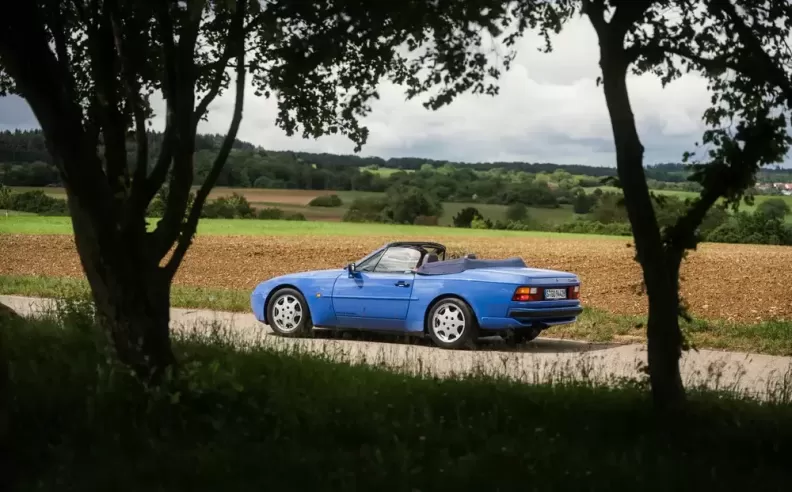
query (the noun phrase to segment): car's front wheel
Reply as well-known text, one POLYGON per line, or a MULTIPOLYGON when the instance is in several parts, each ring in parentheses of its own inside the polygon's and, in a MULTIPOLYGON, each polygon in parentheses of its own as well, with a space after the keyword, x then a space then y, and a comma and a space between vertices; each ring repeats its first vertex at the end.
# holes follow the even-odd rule
POLYGON ((309 309, 304 297, 299 291, 289 288, 284 288, 277 291, 271 298, 268 304, 267 311, 267 319, 271 328, 277 333, 284 336, 294 337, 303 336, 309 333, 312 326, 309 309))
POLYGON ((466 303, 459 299, 453 298, 446 298, 436 303, 430 311, 427 320, 427 330, 430 337, 435 344, 441 348, 454 349, 473 345, 477 337, 477 324, 473 313, 466 303))

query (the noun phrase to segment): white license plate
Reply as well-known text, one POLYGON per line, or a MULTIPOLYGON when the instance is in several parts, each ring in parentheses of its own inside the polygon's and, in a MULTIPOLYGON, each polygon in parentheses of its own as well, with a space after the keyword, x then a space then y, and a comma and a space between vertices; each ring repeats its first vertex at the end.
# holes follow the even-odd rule
POLYGON ((567 296, 565 288, 550 288, 545 290, 545 299, 551 300, 566 299, 567 296))

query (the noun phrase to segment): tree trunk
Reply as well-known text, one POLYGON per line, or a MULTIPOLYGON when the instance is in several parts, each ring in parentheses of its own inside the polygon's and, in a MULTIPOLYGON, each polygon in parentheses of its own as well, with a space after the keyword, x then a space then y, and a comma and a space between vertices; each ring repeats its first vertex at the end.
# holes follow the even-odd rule
MULTIPOLYGON (((9 437, 8 433, 9 425, 9 407, 10 401, 9 386, 8 361, 6 351, 5 334, 0 331, 0 490, 11 490, 13 479, 14 468, 11 463, 12 455, 9 443, 9 437)), ((14 311, 0 302, 0 330, 7 326, 13 322, 19 322, 22 318, 14 311)))
POLYGON ((643 148, 637 130, 629 98, 626 81, 628 62, 624 57, 623 40, 600 39, 604 92, 612 126, 616 150, 617 170, 624 194, 625 204, 633 232, 637 257, 641 266, 649 300, 649 317, 647 331, 649 373, 655 405, 660 408, 676 407, 686 399, 679 369, 679 359, 681 352, 681 334, 679 324, 678 280, 679 262, 675 266, 666 253, 653 208, 643 167, 643 148))
POLYGON ((97 310, 98 321, 108 334, 121 362, 131 367, 141 379, 152 384, 158 384, 166 370, 175 363, 170 341, 169 319, 170 309, 170 277, 147 252, 145 222, 124 236, 115 231, 99 230, 88 218, 85 212, 69 200, 77 250, 89 283, 97 310))

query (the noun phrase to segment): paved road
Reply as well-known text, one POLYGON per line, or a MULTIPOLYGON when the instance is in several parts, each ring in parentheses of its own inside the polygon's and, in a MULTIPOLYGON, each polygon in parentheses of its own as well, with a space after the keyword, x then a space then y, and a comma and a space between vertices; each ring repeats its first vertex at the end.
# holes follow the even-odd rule
MULTIPOLYGON (((341 338, 326 336, 297 340, 280 338, 249 314, 203 310, 171 309, 172 325, 175 331, 198 330, 204 333, 218 328, 242 343, 265 344, 275 349, 293 349, 297 347, 352 362, 367 362, 416 373, 427 372, 442 376, 479 371, 491 374, 508 376, 527 382, 537 382, 570 378, 607 382, 619 378, 637 378, 642 376, 639 367, 646 362, 645 346, 641 344, 599 344, 543 338, 516 348, 510 348, 502 343, 489 340, 483 342, 478 350, 441 350, 425 342, 412 343, 381 336, 341 338)), ((685 353, 681 362, 682 373, 688 387, 703 385, 737 391, 763 398, 772 393, 778 394, 780 386, 792 390, 792 357, 702 350, 685 353)), ((23 315, 35 315, 52 308, 51 300, 0 295, 0 301, 23 315)))

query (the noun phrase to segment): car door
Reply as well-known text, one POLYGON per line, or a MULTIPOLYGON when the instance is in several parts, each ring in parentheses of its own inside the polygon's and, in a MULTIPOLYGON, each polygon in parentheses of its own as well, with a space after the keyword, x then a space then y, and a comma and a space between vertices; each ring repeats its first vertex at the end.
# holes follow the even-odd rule
POLYGON ((416 249, 408 247, 391 247, 386 250, 373 261, 357 267, 352 274, 345 274, 338 278, 333 288, 333 305, 340 326, 353 328, 391 330, 403 330, 405 324, 415 275, 412 270, 416 267, 422 253, 416 249))

